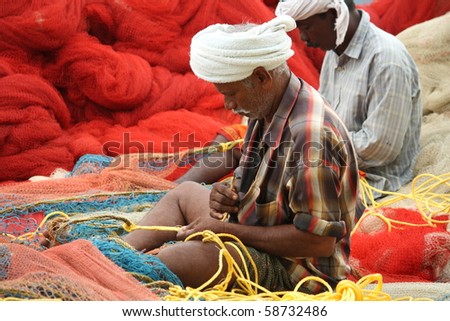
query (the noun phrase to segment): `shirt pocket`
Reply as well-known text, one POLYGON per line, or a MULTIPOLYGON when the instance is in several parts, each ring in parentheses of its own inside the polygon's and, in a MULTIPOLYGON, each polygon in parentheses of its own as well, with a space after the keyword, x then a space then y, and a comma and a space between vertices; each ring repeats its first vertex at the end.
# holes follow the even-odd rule
POLYGON ((257 220, 257 224, 260 225, 268 226, 272 226, 277 224, 277 219, 279 216, 279 209, 280 211, 279 203, 277 200, 266 203, 256 203, 255 214, 257 220))

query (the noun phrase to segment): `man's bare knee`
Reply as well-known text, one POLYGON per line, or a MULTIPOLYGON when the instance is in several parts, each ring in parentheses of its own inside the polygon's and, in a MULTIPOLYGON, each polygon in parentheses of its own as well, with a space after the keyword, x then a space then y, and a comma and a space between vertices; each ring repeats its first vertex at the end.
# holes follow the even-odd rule
POLYGON ((181 183, 175 188, 174 193, 176 200, 180 210, 188 223, 190 223, 196 218, 200 216, 209 215, 209 198, 210 190, 202 185, 198 183, 190 181, 186 181, 181 183))
POLYGON ((205 188, 197 183, 191 181, 187 181, 181 183, 171 190, 167 191, 166 197, 171 200, 174 204, 177 204, 183 214, 185 209, 184 204, 192 204, 192 202, 196 200, 196 194, 195 190, 202 189, 205 188))
POLYGON ((184 193, 189 192, 193 190, 200 190, 205 189, 205 187, 198 183, 191 181, 186 181, 181 183, 173 189, 175 190, 179 193, 184 193))

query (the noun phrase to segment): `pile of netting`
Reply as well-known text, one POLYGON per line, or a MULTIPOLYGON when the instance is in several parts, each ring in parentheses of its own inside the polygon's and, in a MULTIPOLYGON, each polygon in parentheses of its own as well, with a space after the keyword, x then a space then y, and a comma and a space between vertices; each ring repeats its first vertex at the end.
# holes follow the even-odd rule
POLYGON ((361 187, 367 209, 352 232, 351 247, 351 260, 353 271, 356 277, 376 272, 381 273, 386 282, 450 282, 450 172, 439 175, 423 174, 417 175, 410 185, 409 193, 379 191, 369 186, 363 177, 361 177, 361 187), (378 201, 372 197, 374 190, 387 196, 378 201), (399 207, 398 204, 403 204, 409 207, 399 207))
POLYGON ((61 169, 55 171, 50 177, 32 177, 29 181, 0 184, 0 232, 12 234, 16 236, 35 230, 43 218, 55 211, 60 211, 70 215, 99 212, 119 213, 133 213, 139 215, 151 208, 166 191, 177 185, 167 178, 179 168, 191 166, 206 156, 234 148, 242 143, 242 139, 200 148, 187 149, 179 153, 157 153, 120 155, 115 158, 101 155, 86 155, 80 158, 70 173, 61 169))
MULTIPOLYGON (((71 170, 80 157, 87 154, 102 154, 113 157, 130 153, 165 153, 177 151, 179 147, 193 148, 207 145, 221 127, 241 122, 241 116, 223 108, 223 98, 210 83, 201 80, 192 73, 189 64, 189 46, 193 35, 210 24, 219 23, 264 22, 274 17, 273 10, 260 1, 231 0, 151 1, 121 0, 21 0, 17 1, 3 1, 0 8, 0 112, 0 141, 2 145, 0 152, 0 181, 21 181, 37 175, 50 175, 56 167, 71 170)), ((307 55, 297 55, 288 61, 294 71, 312 84, 318 85, 318 71, 307 55)), ((297 33, 294 37, 296 52, 302 51, 297 33)))
MULTIPOLYGON (((107 0, 20 0, 2 2, 0 9, 0 141, 0 181, 20 181, 36 175, 50 175, 56 167, 71 170, 80 157, 87 154, 103 154, 109 156, 138 152, 172 152, 166 143, 187 144, 190 149, 198 144, 204 147, 221 127, 240 122, 240 117, 223 108, 223 98, 212 85, 198 79, 189 68, 189 47, 192 36, 210 24, 221 23, 264 22, 273 18, 276 1, 217 0, 163 1, 107 0)), ((364 7, 379 27, 395 34, 411 26, 444 14, 450 10, 450 3, 446 0, 411 1, 407 0, 378 0, 364 7)), ((292 38, 295 55, 287 61, 295 74, 317 88, 324 53, 316 48, 307 48, 296 30, 289 33, 292 38)))
POLYGON ((100 155, 84 155, 69 173, 60 169, 50 177, 33 177, 31 181, 3 184, 0 188, 0 287, 0 297, 6 299, 108 300, 155 300, 165 296, 169 286, 183 286, 178 278, 160 262, 156 256, 144 254, 131 248, 121 241, 120 235, 126 232, 122 225, 131 225, 147 212, 164 194, 176 184, 166 178, 180 166, 197 162, 201 157, 231 148, 242 142, 242 140, 191 150, 176 154, 129 154, 114 158, 100 155), (40 233, 47 222, 50 235, 59 246, 43 247, 40 233))
MULTIPOLYGON (((136 281, 134 277, 105 256, 93 243, 86 240, 78 240, 71 243, 51 248, 45 251, 39 251, 23 244, 9 243, 0 243, 0 298, 11 300, 36 300, 41 299, 52 300, 80 300, 84 301, 115 300, 159 300, 158 292, 150 290, 136 281)), ((144 265, 153 266, 153 262, 140 262, 144 265)), ((161 271, 166 272, 167 269, 161 271)))
MULTIPOLYGON (((226 149, 239 141, 199 150, 193 150, 182 155, 159 155, 156 167, 154 158, 132 155, 118 159, 87 154, 65 177, 10 184, 0 187, 1 210, 0 265, 0 298, 7 300, 31 300, 44 299, 67 300, 397 300, 429 299, 421 296, 393 298, 383 290, 383 282, 449 282, 450 233, 445 229, 449 222, 450 196, 445 192, 449 186, 450 175, 418 177, 410 194, 391 193, 393 198, 383 203, 373 201, 353 232, 351 261, 354 272, 352 279, 341 282, 334 290, 322 279, 314 278, 329 290, 317 295, 309 295, 298 291, 302 284, 312 278, 306 278, 290 291, 273 293, 258 285, 258 280, 251 278, 247 267, 238 267, 226 249, 224 239, 231 239, 233 235, 216 235, 207 231, 190 237, 199 236, 221 248, 220 271, 225 265, 230 274, 215 286, 210 286, 210 280, 197 289, 184 287, 180 280, 151 252, 146 253, 138 252, 122 241, 121 235, 137 229, 170 230, 177 231, 179 227, 138 226, 138 222, 175 183, 163 179, 163 173, 169 174, 177 164, 173 159, 180 159, 184 162, 191 158, 195 161, 202 155, 226 149), (131 159, 128 171, 135 170, 135 176, 120 175, 109 183, 99 178, 104 173, 113 171, 111 164, 121 163, 125 159, 131 159), (416 202, 416 209, 388 207, 400 199, 409 199, 416 202), (48 249, 41 245, 43 228, 47 231, 52 246, 48 249), (232 277, 236 278, 241 288, 226 290, 232 277), (146 181, 152 180, 153 188, 139 181, 138 170, 146 181)), ((367 201, 371 199, 371 192, 362 178, 362 185, 367 201)), ((248 255, 242 245, 242 256, 248 255)))

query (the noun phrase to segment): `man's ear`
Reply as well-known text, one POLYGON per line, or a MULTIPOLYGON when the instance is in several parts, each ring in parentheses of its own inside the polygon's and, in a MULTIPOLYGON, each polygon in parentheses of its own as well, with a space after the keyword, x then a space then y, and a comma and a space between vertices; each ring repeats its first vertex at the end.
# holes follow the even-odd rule
POLYGON ((253 74, 254 78, 260 85, 264 86, 271 85, 273 78, 271 74, 263 67, 258 67, 254 69, 253 74))

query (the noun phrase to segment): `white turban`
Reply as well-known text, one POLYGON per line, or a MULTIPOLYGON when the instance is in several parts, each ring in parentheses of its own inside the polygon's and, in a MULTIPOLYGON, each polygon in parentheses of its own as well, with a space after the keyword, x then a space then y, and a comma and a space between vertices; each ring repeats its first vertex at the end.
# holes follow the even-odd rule
POLYGON ((194 73, 201 79, 214 83, 226 83, 243 80, 252 74, 253 70, 260 66, 270 70, 279 66, 293 56, 294 52, 291 48, 292 40, 286 33, 296 28, 295 20, 288 16, 280 16, 260 25, 251 25, 246 29, 239 29, 237 25, 219 24, 214 24, 197 33, 192 39, 190 53, 190 65, 194 73))
POLYGON ((337 32, 336 47, 340 45, 344 40, 349 24, 349 11, 347 6, 343 0, 280 0, 275 11, 276 15, 288 15, 292 17, 297 21, 306 19, 314 15, 328 11, 330 9, 335 9, 337 13, 335 28, 336 32, 337 32))

